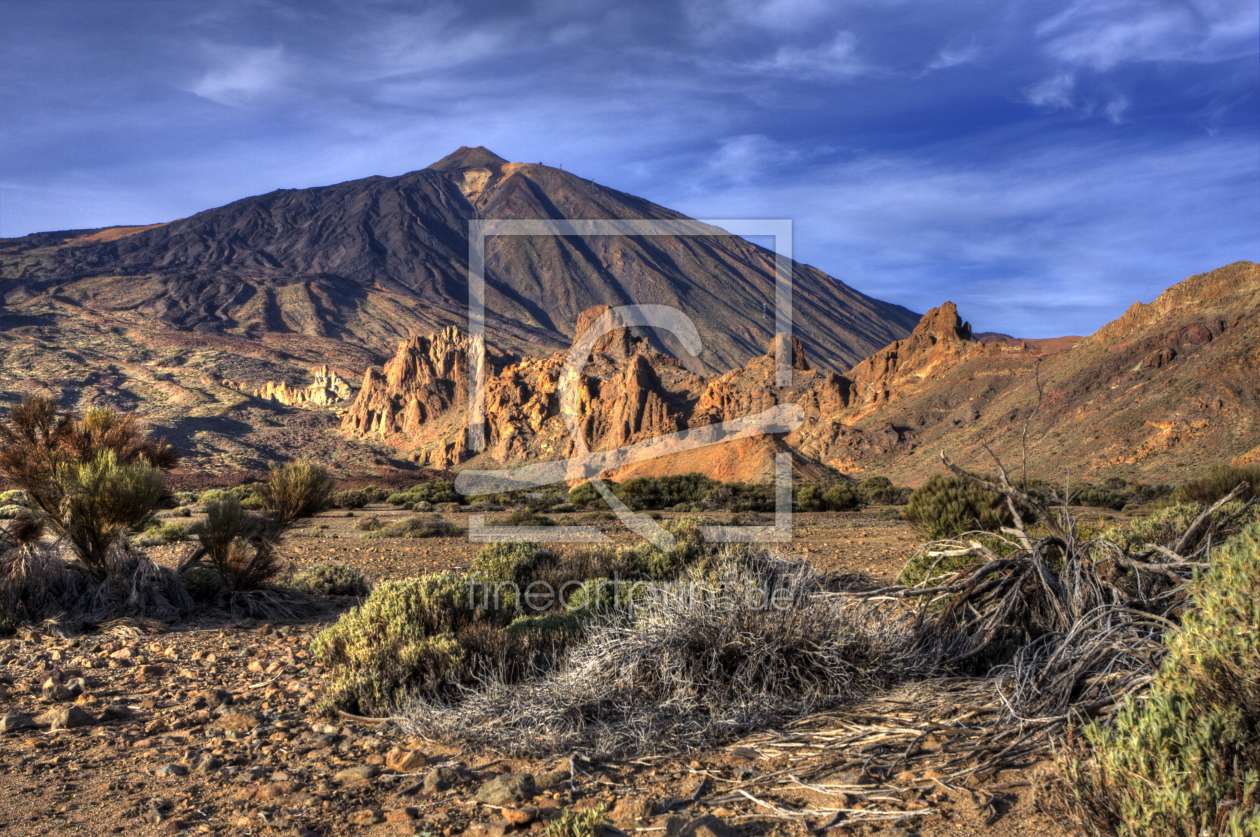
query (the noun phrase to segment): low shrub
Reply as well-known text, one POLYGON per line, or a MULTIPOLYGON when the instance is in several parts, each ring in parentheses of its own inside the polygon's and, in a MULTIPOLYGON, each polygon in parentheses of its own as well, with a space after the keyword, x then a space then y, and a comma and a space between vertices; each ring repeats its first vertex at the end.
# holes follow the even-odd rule
POLYGON ((879 476, 872 476, 862 481, 857 487, 867 504, 880 505, 905 505, 914 489, 904 486, 895 486, 887 477, 879 476))
POLYGON ((911 494, 903 511, 903 517, 929 540, 942 540, 952 538, 964 532, 980 530, 995 531, 1012 523, 1011 514, 1002 496, 959 478, 937 476, 930 479, 911 494))
POLYGON ((234 591, 255 590, 270 582, 286 569, 287 563, 276 553, 276 543, 285 529, 276 520, 244 510, 239 500, 232 494, 224 494, 206 504, 206 517, 192 527, 211 565, 224 580, 228 588, 234 591))
POLYGON ((188 539, 188 532, 184 525, 177 523, 169 523, 162 525, 154 525, 135 538, 135 542, 138 546, 147 547, 182 542, 188 539))
POLYGON ((544 837, 601 837, 606 816, 606 808, 603 804, 581 810, 566 807, 558 818, 546 825, 544 837))
POLYGON ((1186 610, 1181 630, 1167 636, 1168 653, 1143 701, 1129 694, 1111 723, 1095 722, 1085 726, 1058 759, 1077 821, 1090 834, 1120 836, 1158 834, 1192 837, 1209 834, 1255 837, 1260 834, 1260 522, 1252 524, 1213 553, 1210 568, 1189 585, 1195 606, 1186 610))
MULTIPOLYGON (((1129 552, 1140 552, 1145 550, 1147 544, 1170 546, 1181 536, 1194 520, 1198 518, 1207 507, 1200 504, 1173 504, 1159 509, 1146 516, 1125 523, 1108 526, 1099 533, 1100 538, 1114 542, 1129 552)), ((1260 506, 1254 506, 1232 523, 1223 534, 1229 536, 1236 533, 1249 523, 1260 519, 1260 506)), ((1213 518, 1214 522, 1221 522, 1241 509, 1241 503, 1236 501, 1227 504, 1217 511, 1213 518)))
POLYGON ((226 587, 225 583, 221 575, 212 568, 203 566, 194 566, 179 574, 194 602, 202 604, 214 601, 226 587))
POLYGON ((422 517, 414 517, 392 524, 366 530, 364 537, 375 538, 414 538, 453 537, 462 534, 463 530, 436 514, 422 517))
POLYGON ((368 494, 362 490, 347 490, 336 493, 332 496, 331 501, 332 506, 343 509, 357 509, 362 508, 367 505, 370 501, 368 494))
POLYGON ((1260 494, 1260 465, 1244 466, 1235 466, 1221 465, 1216 467, 1207 475, 1179 486, 1172 494, 1175 503, 1195 503, 1210 506, 1227 495, 1240 483, 1249 483, 1249 490, 1237 499, 1245 501, 1260 494))
POLYGON ((1096 486, 1087 485, 1071 491, 1071 505, 1121 510, 1126 506, 1130 499, 1128 495, 1096 486))
POLYGON ((371 588, 364 574, 358 569, 345 564, 329 562, 313 566, 295 575, 292 581, 292 586, 300 590, 314 595, 329 596, 353 596, 360 597, 368 595, 371 588))
POLYGON ((10 520, 14 519, 28 511, 24 506, 14 504, 0 506, 0 520, 10 520))
POLYGON ((375 515, 361 520, 355 524, 355 528, 360 531, 369 532, 373 532, 382 529, 385 525, 378 516, 375 515))
POLYGON ((7 506, 30 507, 30 499, 28 494, 22 490, 7 490, 0 492, 0 507, 7 506))
POLYGON ((504 525, 513 526, 555 526, 555 521, 549 518, 527 509, 523 509, 512 512, 504 521, 504 525))
POLYGON ((328 668, 331 681, 324 697, 324 707, 362 714, 389 713, 416 696, 431 699, 452 695, 481 677, 494 676, 511 681, 531 671, 542 655, 555 655, 554 637, 511 635, 498 623, 488 620, 472 607, 465 577, 448 571, 402 581, 386 581, 377 586, 363 603, 349 611, 334 625, 316 637, 311 652, 328 668))

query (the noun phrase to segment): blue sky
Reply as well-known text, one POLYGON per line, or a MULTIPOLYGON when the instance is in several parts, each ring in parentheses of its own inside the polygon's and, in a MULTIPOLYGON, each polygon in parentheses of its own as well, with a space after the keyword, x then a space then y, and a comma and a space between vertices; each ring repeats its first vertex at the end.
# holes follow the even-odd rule
POLYGON ((1260 6, 1255 0, 951 2, 883 0, 693 0, 620 4, 590 2, 416 3, 339 0, 217 2, 172 0, 5 0, 0 9, 0 234, 172 220, 246 195, 420 169, 462 145, 483 145, 511 160, 546 162, 698 217, 791 217, 797 257, 872 295, 922 311, 951 298, 976 328, 1029 336, 1087 333, 1186 276, 1241 259, 1260 259, 1260 6))

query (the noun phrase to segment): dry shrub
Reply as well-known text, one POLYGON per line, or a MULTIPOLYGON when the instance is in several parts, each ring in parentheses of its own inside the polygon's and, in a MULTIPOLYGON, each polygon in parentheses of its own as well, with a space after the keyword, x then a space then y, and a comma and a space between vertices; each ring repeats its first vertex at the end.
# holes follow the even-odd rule
POLYGON ((0 611, 12 615, 18 622, 33 623, 53 620, 68 630, 80 630, 120 618, 137 618, 168 623, 177 621, 190 615, 195 605, 175 572, 156 564, 144 555, 121 545, 108 552, 103 579, 78 562, 67 561, 58 544, 29 543, 0 549, 0 611))
POLYGON ((1185 503, 1211 505, 1230 492, 1241 482, 1247 483, 1249 489, 1237 498, 1243 502, 1260 495, 1260 465, 1240 466, 1218 465, 1207 475, 1179 486, 1173 493, 1173 500, 1178 503, 1185 503))
MULTIPOLYGON (((277 555, 277 540, 283 531, 273 519, 245 511, 234 496, 227 494, 206 504, 206 518, 196 526, 194 530, 206 558, 230 590, 241 591, 257 589, 268 583, 287 568, 287 563, 277 555)), ((186 569, 202 556, 199 551, 182 569, 186 569)))

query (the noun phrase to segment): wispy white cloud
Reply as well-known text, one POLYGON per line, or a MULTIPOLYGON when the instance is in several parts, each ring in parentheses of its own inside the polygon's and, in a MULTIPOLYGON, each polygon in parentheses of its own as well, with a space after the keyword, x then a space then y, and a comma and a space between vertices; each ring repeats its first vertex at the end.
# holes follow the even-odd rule
POLYGON ((1073 96, 1075 85, 1075 78, 1072 73, 1062 72, 1027 87, 1024 91, 1024 96, 1027 102, 1036 106, 1060 110, 1068 109, 1074 106, 1073 96))
POLYGON ((1066 9, 1039 24, 1034 32, 1043 42, 1047 54, 1064 63, 1106 72, 1124 62, 1155 61, 1187 61, 1210 62, 1236 58, 1255 53, 1257 29, 1260 25, 1260 5, 1246 2, 1167 2, 1163 0, 1078 0, 1066 9))
POLYGON ((850 31, 839 31, 828 41, 815 47, 803 47, 796 45, 788 45, 778 48, 772 57, 750 62, 743 67, 748 71, 759 73, 774 73, 801 77, 850 79, 870 72, 874 69, 857 54, 858 37, 850 31))
POLYGON ((253 48, 207 44, 204 48, 210 59, 211 67, 188 89, 196 95, 224 105, 242 106, 279 94, 294 76, 294 66, 287 60, 283 45, 253 48))
POLYGON ((942 48, 932 60, 926 65, 926 70, 931 71, 940 70, 973 63, 977 61, 981 54, 981 49, 977 40, 973 39, 961 46, 949 46, 942 48))

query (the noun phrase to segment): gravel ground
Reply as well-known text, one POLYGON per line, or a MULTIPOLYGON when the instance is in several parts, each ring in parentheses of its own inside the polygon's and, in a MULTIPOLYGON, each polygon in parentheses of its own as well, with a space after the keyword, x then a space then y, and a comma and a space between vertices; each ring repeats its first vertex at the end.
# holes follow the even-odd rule
MULTIPOLYGON (((125 627, 68 639, 28 629, 0 644, 0 800, 0 832, 9 835, 193 834, 324 835, 492 835, 541 830, 566 807, 606 806, 619 829, 637 835, 807 834, 799 825, 748 817, 760 811, 751 800, 706 804, 742 777, 791 769, 790 758, 766 757, 735 747, 678 758, 643 759, 628 763, 578 764, 571 777, 568 759, 534 762, 507 761, 404 738, 393 727, 326 718, 315 707, 325 674, 306 649, 326 621, 283 625, 200 625, 158 634, 125 627)), ((355 564, 376 580, 406 577, 437 569, 467 567, 478 546, 460 537, 419 540, 363 538, 354 524, 374 514, 386 522, 410 516, 385 505, 362 510, 322 514, 306 528, 323 537, 291 537, 285 551, 298 568, 329 560, 355 564)), ((890 582, 918 543, 912 530, 883 509, 855 513, 797 515, 790 551, 826 571, 864 572, 890 582)), ((909 813, 930 804, 943 814, 908 826, 831 828, 829 834, 962 835, 1065 835, 1062 825, 1034 811, 1029 786, 1044 766, 995 779, 1018 787, 1003 797, 1003 815, 989 827, 970 803, 946 793, 898 802, 909 813)), ((775 804, 835 804, 802 789, 774 797, 775 804)), ((152 549, 163 562, 174 562, 185 545, 152 549)), ((631 538, 608 522, 600 525, 617 541, 631 538)), ((453 512, 448 519, 465 525, 465 515, 453 512)))

